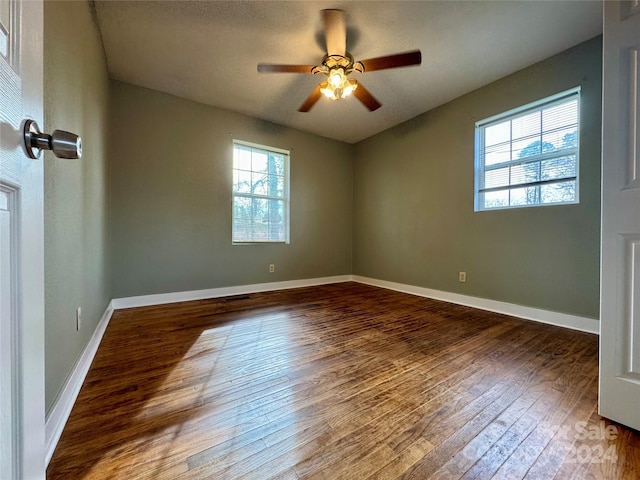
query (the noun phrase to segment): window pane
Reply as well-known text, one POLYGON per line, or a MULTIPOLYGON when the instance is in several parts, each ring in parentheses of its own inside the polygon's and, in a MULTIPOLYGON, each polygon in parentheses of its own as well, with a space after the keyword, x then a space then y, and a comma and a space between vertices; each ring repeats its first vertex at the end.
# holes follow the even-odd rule
POLYGON ((499 144, 485 149, 485 156, 484 161, 485 165, 489 166, 504 162, 510 160, 510 144, 499 144))
POLYGON ((528 186, 526 187, 517 188, 511 190, 511 201, 510 205, 513 206, 534 205, 540 203, 540 186, 528 186))
POLYGON ((519 164, 511 167, 511 185, 516 185, 526 183, 531 181, 531 173, 532 167, 529 166, 529 164, 519 164))
POLYGON ((484 188, 486 189, 504 186, 508 186, 510 182, 509 173, 509 167, 508 167, 487 171, 485 175, 485 181, 484 188))
POLYGON ((266 177, 265 186, 267 194, 267 195, 272 196, 277 196, 277 176, 273 175, 269 175, 266 177))
POLYGON ((546 141, 541 141, 538 139, 533 141, 527 139, 514 142, 512 159, 526 158, 550 152, 556 148, 553 143, 546 141))
POLYGON ((535 112, 516 118, 512 122, 512 134, 513 140, 518 140, 522 139, 527 140, 530 142, 538 138, 541 130, 541 115, 539 111, 535 111, 535 112))
POLYGON ((252 165, 251 169, 255 172, 260 172, 267 173, 267 163, 268 155, 264 152, 260 152, 254 150, 252 156, 252 165))
POLYGON ((485 129, 485 146, 487 147, 495 145, 501 143, 509 142, 511 134, 510 129, 510 120, 505 122, 490 126, 485 129))
POLYGON ((523 205, 527 205, 527 188, 514 188, 516 189, 511 189, 510 194, 510 206, 523 205))
POLYGON ((541 142, 538 140, 532 141, 529 139, 523 139, 525 140, 520 140, 513 143, 513 148, 512 152, 511 159, 516 160, 514 159, 525 158, 531 156, 539 155, 541 152, 541 142))
POLYGON ((566 148, 578 148, 578 133, 577 129, 573 129, 567 133, 562 137, 562 144, 561 148, 565 149, 566 148))
POLYGON ((269 200, 269 240, 279 240, 284 239, 284 228, 285 224, 284 211, 284 202, 279 200, 269 200))
POLYGON ((548 204, 548 203, 569 202, 575 201, 575 180, 569 181, 541 186, 541 203, 548 204))
POLYGON ((524 173, 525 182, 529 183, 532 182, 536 182, 540 180, 540 162, 533 162, 524 164, 522 169, 524 173))
POLYGON ((577 125, 578 115, 578 100, 575 99, 568 102, 548 108, 542 110, 542 129, 544 132, 572 125, 577 125))
POLYGON ((273 194, 273 196, 284 197, 284 176, 277 176, 271 178, 275 178, 275 194, 273 194))
POLYGON ((575 156, 566 156, 568 157, 563 157, 546 160, 541 162, 541 179, 544 180, 558 179, 572 177, 576 177, 576 160, 575 156))
POLYGON ((269 173, 277 175, 284 175, 284 156, 280 155, 275 155, 271 154, 269 160, 269 173))
POLYGON ((509 204, 509 192, 506 190, 502 191, 498 191, 488 192, 484 193, 484 204, 485 208, 492 208, 508 206, 509 204))
POLYGON ((234 170, 234 191, 238 193, 251 193, 251 172, 240 170, 234 170))
POLYGON ((267 176, 263 173, 257 173, 253 172, 252 175, 252 193, 258 195, 267 195, 267 176))
POLYGON ((252 236, 251 226, 252 228, 251 217, 252 212, 251 205, 251 199, 243 197, 234 197, 233 216, 233 241, 240 241, 244 239, 253 237, 252 236))
POLYGON ((247 147, 239 146, 234 146, 234 168, 249 171, 251 170, 251 149, 247 147))
POLYGON ((253 240, 267 240, 268 238, 267 234, 268 230, 267 228, 268 214, 268 204, 266 199, 252 198, 253 216, 253 240))
POLYGON ((575 143, 577 135, 576 127, 569 127, 569 128, 557 130, 549 132, 544 133, 543 138, 544 142, 553 145, 555 149, 559 149, 570 148, 575 147, 575 143))

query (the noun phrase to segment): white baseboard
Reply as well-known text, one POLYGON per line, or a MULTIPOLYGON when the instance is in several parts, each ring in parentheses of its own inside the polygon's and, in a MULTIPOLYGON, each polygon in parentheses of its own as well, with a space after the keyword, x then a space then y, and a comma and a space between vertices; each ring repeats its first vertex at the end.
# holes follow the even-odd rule
POLYGON ((207 289, 201 290, 139 296, 113 299, 113 307, 117 309, 147 306, 227 296, 279 290, 352 281, 458 304, 535 321, 590 333, 599 334, 599 321, 595 319, 492 300, 460 294, 381 280, 355 275, 342 275, 336 276, 297 280, 207 289))
POLYGON ((352 280, 352 275, 342 275, 336 276, 297 280, 256 284, 228 287, 214 288, 201 290, 139 296, 114 299, 113 304, 115 309, 120 309, 163 304, 228 296, 296 288, 327 284, 344 282, 352 280))
POLYGON ((45 429, 46 457, 46 465, 48 465, 52 457, 56 447, 76 400, 102 339, 114 311, 113 302, 110 302, 107 307, 93 334, 66 381, 63 388, 46 420, 45 429))
POLYGON ((359 276, 353 274, 352 281, 434 299, 517 317, 525 319, 595 334, 599 334, 600 322, 595 319, 535 308, 504 302, 431 289, 359 276))

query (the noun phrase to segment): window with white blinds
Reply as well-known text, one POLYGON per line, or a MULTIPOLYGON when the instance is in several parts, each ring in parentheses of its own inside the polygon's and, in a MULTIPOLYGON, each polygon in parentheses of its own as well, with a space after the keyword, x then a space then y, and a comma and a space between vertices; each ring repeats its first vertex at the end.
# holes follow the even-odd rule
POLYGON ((289 243, 289 151, 233 140, 233 197, 232 242, 237 244, 246 243, 289 243))
POLYGON ((571 90, 478 122, 476 124, 475 178, 475 211, 555 204, 578 203, 580 88, 571 90))

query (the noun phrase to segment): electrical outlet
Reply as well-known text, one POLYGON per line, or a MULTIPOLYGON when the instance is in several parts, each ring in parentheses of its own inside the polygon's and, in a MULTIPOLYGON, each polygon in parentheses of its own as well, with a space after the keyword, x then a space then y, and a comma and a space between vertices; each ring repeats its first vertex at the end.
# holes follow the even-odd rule
POLYGON ((81 327, 81 307, 78 307, 76 311, 76 325, 77 331, 79 331, 81 327))
POLYGON ((269 271, 270 273, 274 273, 275 271, 275 264, 270 264, 269 267, 269 271))
POLYGON ((459 272, 459 282, 464 283, 466 282, 466 272, 459 272))

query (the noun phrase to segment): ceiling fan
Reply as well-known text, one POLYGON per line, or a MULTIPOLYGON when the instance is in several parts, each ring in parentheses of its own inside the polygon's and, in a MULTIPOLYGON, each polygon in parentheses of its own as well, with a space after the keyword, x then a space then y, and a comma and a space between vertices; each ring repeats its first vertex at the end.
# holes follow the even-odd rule
POLYGON ((421 51, 417 50, 359 61, 355 61, 352 55, 346 51, 346 28, 343 10, 334 9, 321 10, 323 21, 327 51, 320 65, 300 65, 258 64, 258 72, 265 73, 284 73, 323 74, 328 78, 317 86, 297 111, 308 112, 323 95, 334 100, 347 97, 352 94, 371 111, 377 110, 382 105, 362 84, 348 75, 354 72, 363 73, 378 70, 395 68, 421 64, 421 51))

